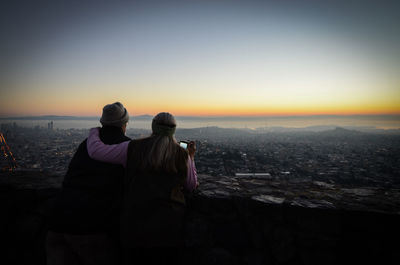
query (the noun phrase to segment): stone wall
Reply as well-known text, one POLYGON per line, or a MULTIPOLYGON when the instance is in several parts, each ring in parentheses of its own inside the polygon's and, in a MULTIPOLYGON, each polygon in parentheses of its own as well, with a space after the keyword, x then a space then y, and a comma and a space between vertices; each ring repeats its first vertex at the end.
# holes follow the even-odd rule
POLYGON ((400 264, 399 231, 400 217, 396 215, 372 212, 366 212, 330 209, 312 209, 283 205, 277 205, 269 204, 243 197, 217 198, 208 198, 201 196, 194 196, 190 201, 186 231, 187 258, 196 261, 191 264, 400 264))
MULTIPOLYGON (((188 197, 187 218, 185 225, 185 243, 184 264, 357 264, 400 264, 400 228, 399 230, 400 218, 398 214, 339 209, 330 209, 308 208, 282 203, 270 203, 247 196, 230 195, 225 193, 207 193, 200 191, 188 197)), ((1 212, 0 225, 2 249, 0 264, 45 264, 44 242, 46 231, 46 220, 44 216, 47 207, 59 190, 57 187, 18 187, 2 183, 0 187, 0 207, 1 212)))

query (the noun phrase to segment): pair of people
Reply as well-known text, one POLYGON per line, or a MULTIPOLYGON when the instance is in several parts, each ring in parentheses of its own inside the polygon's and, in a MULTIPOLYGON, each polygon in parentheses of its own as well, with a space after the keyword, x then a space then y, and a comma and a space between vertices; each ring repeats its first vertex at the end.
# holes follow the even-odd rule
POLYGON ((178 145, 174 137, 176 126, 175 118, 170 113, 160 113, 153 118, 151 136, 143 139, 131 140, 125 136, 126 126, 129 119, 128 113, 121 103, 117 102, 104 106, 101 122, 104 127, 91 129, 88 139, 82 142, 71 161, 63 183, 63 187, 50 215, 50 225, 46 243, 48 260, 48 264, 116 264, 122 262, 126 264, 139 264, 143 262, 150 264, 163 264, 177 263, 182 242, 182 227, 185 201, 183 191, 193 191, 197 185, 197 176, 194 160, 196 148, 194 142, 190 143, 187 150, 178 145))

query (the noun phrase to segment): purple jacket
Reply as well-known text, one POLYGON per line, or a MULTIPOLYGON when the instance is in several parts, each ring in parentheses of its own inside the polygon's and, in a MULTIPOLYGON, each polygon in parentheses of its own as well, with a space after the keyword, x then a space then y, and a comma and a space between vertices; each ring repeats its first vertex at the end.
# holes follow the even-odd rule
MULTIPOLYGON (((104 162, 123 165, 126 169, 127 160, 128 146, 130 141, 126 141, 119 144, 107 145, 102 142, 99 137, 99 128, 91 128, 87 142, 87 148, 90 158, 104 162)), ((194 160, 193 161, 189 156, 188 161, 188 169, 187 176, 185 184, 185 189, 189 191, 193 191, 197 185, 197 173, 194 160)))

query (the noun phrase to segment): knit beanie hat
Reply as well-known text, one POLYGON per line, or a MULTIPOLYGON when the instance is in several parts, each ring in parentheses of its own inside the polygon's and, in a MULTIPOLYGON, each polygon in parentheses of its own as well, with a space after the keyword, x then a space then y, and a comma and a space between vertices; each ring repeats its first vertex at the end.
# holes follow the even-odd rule
POLYGON ((115 126, 120 127, 126 123, 128 122, 129 118, 128 112, 120 102, 116 102, 112 104, 109 104, 103 107, 102 117, 101 117, 100 121, 103 126, 115 126))
POLYGON ((154 117, 152 121, 152 130, 153 134, 163 136, 173 136, 175 132, 176 128, 176 121, 173 115, 167 112, 161 112, 154 117))

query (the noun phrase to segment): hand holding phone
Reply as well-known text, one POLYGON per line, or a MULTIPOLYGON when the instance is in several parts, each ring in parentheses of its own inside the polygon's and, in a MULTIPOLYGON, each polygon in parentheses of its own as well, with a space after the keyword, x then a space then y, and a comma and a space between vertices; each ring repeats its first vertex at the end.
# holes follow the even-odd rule
POLYGON ((188 152, 191 158, 193 159, 196 151, 196 145, 194 141, 180 141, 179 144, 181 147, 187 150, 188 150, 188 152))
POLYGON ((188 145, 188 142, 186 141, 180 141, 179 144, 182 148, 187 149, 188 145))

